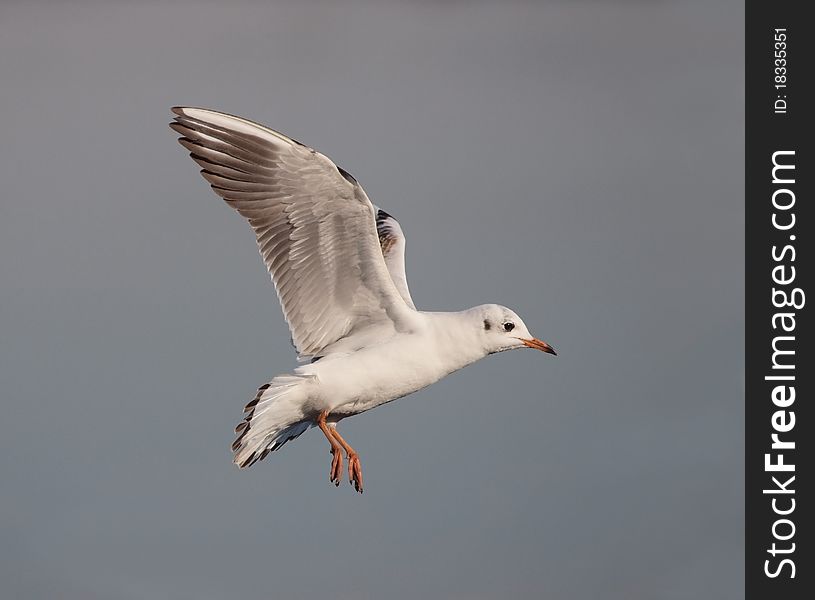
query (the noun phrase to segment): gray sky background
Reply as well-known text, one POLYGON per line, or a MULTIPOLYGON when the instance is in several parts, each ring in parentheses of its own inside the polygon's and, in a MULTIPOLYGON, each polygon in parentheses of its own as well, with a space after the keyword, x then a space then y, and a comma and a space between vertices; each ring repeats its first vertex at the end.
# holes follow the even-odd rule
POLYGON ((741 2, 382 3, 146 2, 3 2, 0 6, 0 379, 0 593, 4 598, 86 600, 271 598, 355 600, 371 598, 733 599, 743 597, 743 8, 741 2), (493 356, 414 395, 343 423, 343 432, 361 453, 367 482, 364 496, 328 484, 328 444, 313 431, 244 473, 230 465, 231 430, 258 385, 296 366, 284 321, 247 225, 209 190, 167 125, 174 104, 201 105, 256 119, 318 148, 361 180, 372 199, 400 220, 408 238, 408 277, 419 307, 443 311, 494 301, 517 309, 533 332, 559 349, 557 359, 528 351, 493 356))

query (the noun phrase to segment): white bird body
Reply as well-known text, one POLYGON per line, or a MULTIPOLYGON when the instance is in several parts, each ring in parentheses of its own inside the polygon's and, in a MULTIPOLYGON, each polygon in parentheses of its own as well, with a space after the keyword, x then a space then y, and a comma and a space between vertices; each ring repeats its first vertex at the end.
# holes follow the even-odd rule
POLYGON ((295 369, 296 374, 314 377, 308 391, 313 404, 311 408, 315 414, 323 410, 329 411, 329 421, 361 413, 429 386, 445 376, 486 356, 488 352, 472 334, 470 328, 454 327, 459 323, 467 320, 469 313, 446 313, 416 312, 416 329, 383 339, 380 343, 361 348, 353 352, 330 354, 313 363, 295 369))
POLYGON ((300 360, 312 360, 260 387, 255 398, 245 408, 246 417, 236 428, 235 463, 244 469, 314 426, 319 426, 332 447, 331 480, 338 484, 342 469, 342 451, 348 458, 349 480, 362 492, 362 474, 357 454, 335 429, 337 422, 431 385, 443 377, 494 352, 529 346, 553 354, 551 346, 531 336, 520 318, 510 309, 497 305, 483 305, 459 312, 417 312, 410 294, 404 269, 405 237, 397 220, 372 204, 357 180, 322 154, 271 129, 239 117, 205 109, 176 107, 173 129, 183 135, 178 141, 188 150, 215 192, 247 219, 255 233, 260 253, 272 278, 300 360))

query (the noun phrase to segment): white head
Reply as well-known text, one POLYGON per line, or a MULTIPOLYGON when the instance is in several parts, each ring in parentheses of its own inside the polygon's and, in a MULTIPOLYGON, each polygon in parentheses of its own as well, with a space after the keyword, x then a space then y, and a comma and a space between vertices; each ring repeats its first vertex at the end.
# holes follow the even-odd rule
POLYGON ((476 307, 471 310, 477 318, 477 326, 480 330, 480 335, 483 340, 485 348, 488 353, 493 353, 520 348, 534 348, 550 354, 556 355, 555 350, 548 344, 534 337, 528 330, 521 318, 513 311, 506 307, 494 304, 489 304, 476 307))

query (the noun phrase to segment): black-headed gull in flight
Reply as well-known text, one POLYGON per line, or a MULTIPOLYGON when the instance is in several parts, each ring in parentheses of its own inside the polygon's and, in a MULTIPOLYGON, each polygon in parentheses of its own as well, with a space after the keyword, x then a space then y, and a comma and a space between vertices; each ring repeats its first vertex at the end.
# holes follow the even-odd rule
POLYGON ((532 336, 518 314, 507 308, 493 303, 458 312, 426 312, 416 310, 408 289, 404 265, 405 239, 398 221, 373 205, 357 180, 321 153, 267 127, 239 117, 200 108, 175 107, 172 128, 183 136, 178 140, 191 154, 214 191, 249 221, 276 290, 299 358, 311 361, 265 383, 245 409, 245 417, 236 428, 237 438, 232 446, 235 464, 245 469, 316 425, 331 444, 330 480, 338 485, 343 473, 343 451, 348 461, 349 481, 362 493, 363 478, 358 454, 337 431, 337 422, 421 389, 490 354, 518 348, 533 348, 555 355, 552 346, 532 336))

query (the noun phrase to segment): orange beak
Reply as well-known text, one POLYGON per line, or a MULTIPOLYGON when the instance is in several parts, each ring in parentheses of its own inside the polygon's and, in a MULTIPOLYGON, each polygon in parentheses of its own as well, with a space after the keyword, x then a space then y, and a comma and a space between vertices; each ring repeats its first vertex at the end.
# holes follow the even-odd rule
POLYGON ((547 343, 535 338, 529 339, 521 339, 525 347, 533 348, 553 355, 557 355, 556 351, 547 343))

